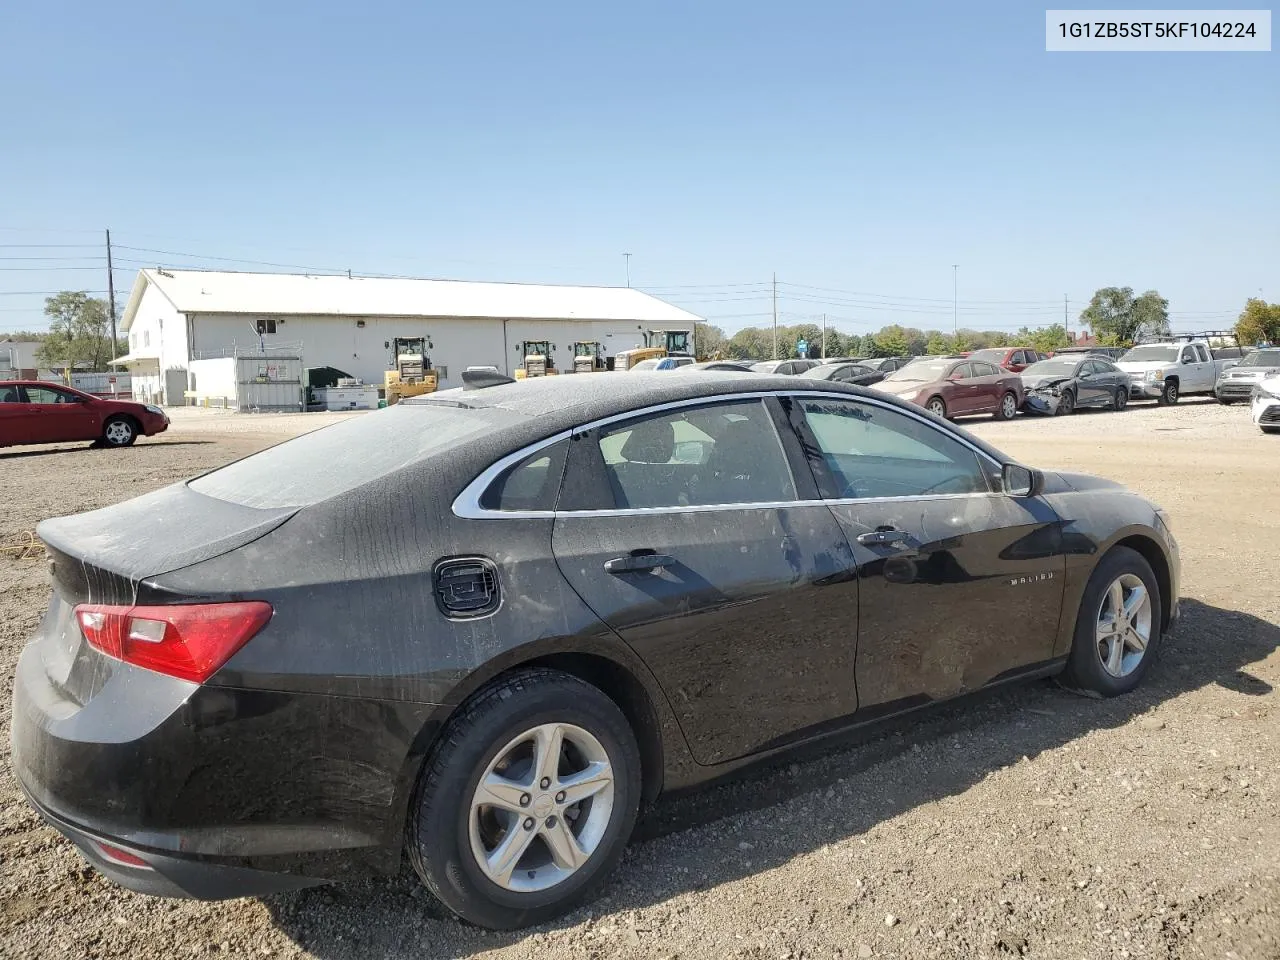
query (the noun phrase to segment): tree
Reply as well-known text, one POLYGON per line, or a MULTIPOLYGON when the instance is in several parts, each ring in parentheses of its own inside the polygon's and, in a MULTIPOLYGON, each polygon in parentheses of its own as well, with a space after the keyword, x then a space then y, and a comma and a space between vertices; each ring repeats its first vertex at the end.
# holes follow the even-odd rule
POLYGON ((761 360, 770 357, 772 353, 771 332, 766 332, 754 327, 747 327, 735 333, 726 344, 726 355, 740 360, 761 360))
POLYGON ((727 339, 722 328, 707 323, 695 322, 694 341, 697 352, 699 356, 711 358, 722 356, 727 344, 727 339))
POLYGON ((1024 344, 1028 343, 1041 353, 1049 353, 1070 345, 1070 338, 1063 324, 1056 324, 1048 327, 1038 329, 1030 332, 1028 339, 1020 341, 1024 344))
POLYGON ((953 344, 950 338, 940 332, 941 331, 930 331, 926 346, 926 352, 930 355, 945 355, 953 352, 953 344))
POLYGON ((1235 332, 1242 346, 1252 346, 1263 342, 1275 344, 1280 342, 1280 304, 1269 304, 1261 298, 1249 298, 1235 326, 1235 332))
POLYGON ((1132 287, 1109 287, 1096 290, 1088 306, 1080 313, 1080 320, 1089 325, 1100 342, 1107 342, 1118 345, 1129 345, 1145 337, 1169 334, 1168 301, 1160 296, 1157 291, 1151 290, 1135 298, 1132 287))
POLYGON ((108 362, 126 349, 124 340, 112 345, 110 331, 110 317, 107 304, 104 300, 88 296, 86 292, 65 291, 46 299, 44 311, 50 322, 50 329, 37 352, 37 361, 47 367, 81 367, 96 371, 108 370, 108 362))

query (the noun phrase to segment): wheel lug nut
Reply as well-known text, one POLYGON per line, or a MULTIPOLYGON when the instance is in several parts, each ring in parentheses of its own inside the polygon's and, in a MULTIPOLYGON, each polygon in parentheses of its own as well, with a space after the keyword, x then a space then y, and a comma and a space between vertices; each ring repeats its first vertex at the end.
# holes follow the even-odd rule
POLYGON ((560 791, 555 796, 555 802, 559 803, 563 803, 565 801, 566 795, 564 791, 560 791))
POLYGON ((546 819, 545 823, 546 829, 553 829, 556 827, 557 821, 556 817, 552 816, 546 819))
POLYGON ((535 822, 533 818, 526 818, 523 825, 525 830, 531 830, 535 827, 535 822))
POLYGON ((547 789, 550 785, 551 781, 549 777, 545 777, 540 781, 540 785, 542 789, 547 789))
POLYGON ((519 802, 522 807, 528 806, 531 802, 531 796, 528 794, 522 794, 520 798, 519 802))

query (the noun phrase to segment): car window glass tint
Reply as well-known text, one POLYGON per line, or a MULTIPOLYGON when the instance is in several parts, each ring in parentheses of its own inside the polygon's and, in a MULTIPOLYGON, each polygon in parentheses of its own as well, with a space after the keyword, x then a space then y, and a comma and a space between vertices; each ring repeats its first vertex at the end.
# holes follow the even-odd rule
POLYGON ((565 440, 534 452, 505 470, 485 491, 480 500, 481 509, 501 511, 554 511, 569 441, 565 440))
POLYGON ((0 403, 18 403, 22 402, 17 388, 12 386, 6 386, 0 383, 0 403))
POLYGON ((189 487, 202 494, 251 507, 272 508, 310 505, 343 493, 429 457, 437 456, 519 421, 518 416, 497 408, 465 408, 432 403, 402 402, 388 408, 349 419, 281 443, 191 481, 189 487))
POLYGON ((54 404, 71 402, 71 396, 55 389, 44 387, 27 387, 26 391, 29 403, 36 404, 54 404))
POLYGON ((821 459, 824 498, 863 498, 975 493, 990 492, 988 482, 977 453, 956 439, 908 415, 880 407, 848 401, 805 400, 801 403, 806 425, 814 437, 821 459))
POLYGON ((598 430, 597 439, 617 508, 624 509, 766 502, 788 502, 796 499, 795 488, 777 432, 762 402, 754 400, 685 408, 598 430))

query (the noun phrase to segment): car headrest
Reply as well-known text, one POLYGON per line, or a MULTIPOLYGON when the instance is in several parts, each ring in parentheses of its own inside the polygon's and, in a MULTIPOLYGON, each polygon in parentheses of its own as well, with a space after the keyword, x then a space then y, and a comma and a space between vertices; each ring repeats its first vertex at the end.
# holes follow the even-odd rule
POLYGON ((646 420, 638 423, 633 427, 621 450, 622 455, 628 462, 658 464, 670 463, 674 455, 675 448, 674 425, 668 420, 646 420))

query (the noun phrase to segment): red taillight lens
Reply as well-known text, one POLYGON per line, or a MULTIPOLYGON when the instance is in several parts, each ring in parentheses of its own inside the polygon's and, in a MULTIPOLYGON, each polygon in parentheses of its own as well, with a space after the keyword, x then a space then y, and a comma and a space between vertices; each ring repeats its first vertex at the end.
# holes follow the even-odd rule
POLYGON ((105 859, 114 863, 131 867, 150 870, 154 869, 145 860, 127 851, 100 841, 95 841, 96 846, 105 859))
POLYGON ((75 614, 82 633, 91 646, 112 657, 140 667, 198 683, 204 682, 271 619, 272 607, 264 601, 161 606, 120 606, 85 604, 76 607, 75 614))

